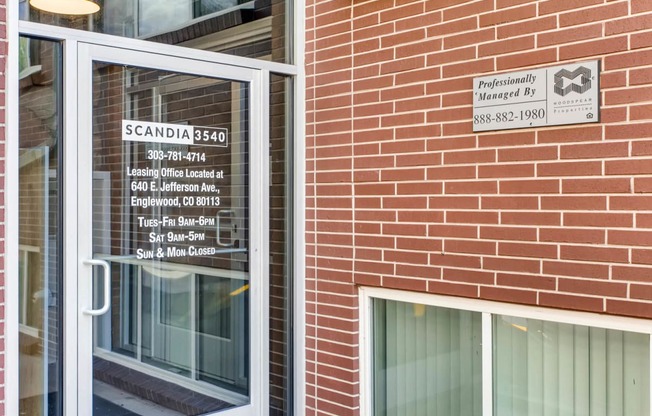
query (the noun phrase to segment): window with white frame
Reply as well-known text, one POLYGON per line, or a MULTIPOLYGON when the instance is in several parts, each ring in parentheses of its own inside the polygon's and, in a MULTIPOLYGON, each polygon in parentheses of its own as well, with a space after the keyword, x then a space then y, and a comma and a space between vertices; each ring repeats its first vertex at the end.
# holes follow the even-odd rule
POLYGON ((375 288, 362 288, 361 340, 363 396, 363 414, 379 416, 419 415, 430 416, 607 416, 650 415, 650 341, 652 325, 647 321, 582 313, 411 293, 375 288))

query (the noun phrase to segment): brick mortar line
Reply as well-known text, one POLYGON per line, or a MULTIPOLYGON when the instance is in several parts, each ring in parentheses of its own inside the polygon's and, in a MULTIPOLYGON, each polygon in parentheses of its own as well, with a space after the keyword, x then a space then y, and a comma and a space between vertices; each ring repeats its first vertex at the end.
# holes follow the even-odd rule
MULTIPOLYGON (((337 342, 325 337, 316 336, 312 337, 307 335, 307 339, 312 339, 316 341, 323 341, 328 342, 334 345, 335 346, 352 347, 356 347, 360 344, 356 343, 337 342)), ((319 349, 319 351, 323 352, 332 353, 332 351, 326 351, 323 349, 319 349)), ((320 328, 325 329, 328 327, 317 327, 320 328)))
MULTIPOLYGON (((327 377, 317 372, 313 372, 314 375, 324 379, 334 381, 340 383, 346 384, 352 387, 358 386, 360 383, 359 381, 353 382, 346 381, 341 379, 331 378, 333 377, 327 377)), ((342 396, 350 398, 357 398, 359 394, 349 394, 344 392, 340 390, 335 390, 331 388, 325 387, 316 383, 315 382, 315 387, 331 392, 336 393, 342 396)), ((341 404, 338 405, 342 406, 341 404)))
MULTIPOLYGON (((338 354, 331 352, 329 352, 321 351, 315 348, 316 349, 311 349, 309 350, 314 351, 322 354, 327 355, 334 357, 341 358, 347 360, 352 360, 358 357, 354 356, 350 356, 338 354)), ((320 364, 321 362, 316 359, 314 360, 306 360, 308 361, 315 364, 320 364)), ((339 368, 347 368, 345 367, 336 367, 339 368)))
MULTIPOLYGON (((328 328, 329 331, 340 333, 344 335, 354 335, 358 333, 358 331, 346 331, 338 329, 332 328, 328 328)), ((321 328, 322 329, 326 329, 323 327, 318 327, 317 329, 321 328)), ((319 337, 315 335, 314 338, 319 338, 319 337)), ((325 365, 327 364, 322 364, 325 365)))
MULTIPOLYGON (((347 397, 354 398, 358 397, 358 394, 351 395, 337 390, 333 390, 329 388, 323 387, 316 383, 307 383, 305 384, 311 385, 317 388, 340 394, 343 396, 347 397)), ((342 407, 346 407, 339 403, 333 402, 327 401, 329 400, 319 399, 330 403, 334 403, 337 404, 342 407)), ((359 380, 358 382, 350 383, 353 387, 360 384, 359 380)), ((314 372, 310 374, 319 375, 318 373, 314 372)), ((322 376, 320 377, 322 377, 330 379, 330 378, 322 376)))
MULTIPOLYGON (((456 80, 481 76, 490 76, 507 74, 513 72, 541 69, 570 62, 577 62, 595 59, 599 59, 652 50, 652 48, 647 47, 645 48, 640 48, 593 55, 566 59, 561 59, 557 58, 555 61, 543 64, 537 63, 527 66, 523 66, 515 68, 495 70, 490 73, 465 74, 457 76, 442 77, 437 79, 432 80, 432 82, 456 80)), ((471 64, 475 63, 480 59, 486 60, 504 57, 513 57, 521 55, 525 52, 536 52, 556 49, 559 52, 559 47, 544 47, 510 53, 475 58, 457 61, 449 61, 431 65, 426 65, 418 69, 424 69, 445 68, 454 65, 471 64)), ((620 68, 604 69, 600 72, 608 73, 641 68, 649 68, 648 64, 620 68)), ((378 66, 387 63, 395 63, 394 59, 390 60, 374 62, 374 63, 357 66, 353 66, 352 69, 363 69, 378 66)), ((337 73, 342 71, 342 69, 332 71, 318 72, 319 76, 337 73)), ((429 54, 417 55, 426 57, 445 51, 437 51, 429 54)), ((388 73, 389 74, 379 74, 378 77, 397 75, 397 73, 388 73)), ((308 78, 315 78, 317 74, 308 76, 308 78)), ((408 73, 412 70, 397 72, 400 73, 408 73)), ((362 91, 376 91, 375 89, 361 90, 362 91)))
MULTIPOLYGON (((442 45, 442 48, 432 53, 439 53, 459 50, 501 42, 506 42, 519 39, 533 37, 536 41, 540 35, 547 35, 569 30, 584 29, 591 26, 612 22, 613 18, 604 20, 597 20, 580 24, 554 28, 541 31, 528 32, 511 37, 500 37, 495 32, 495 39, 474 43, 470 43, 447 48, 442 45)), ((442 35, 427 36, 428 29, 438 26, 437 24, 421 28, 426 32, 426 36, 422 39, 380 47, 374 50, 389 50, 404 46, 417 44, 431 40, 443 40, 452 37, 477 34, 479 32, 493 29, 497 30, 501 28, 515 24, 527 23, 528 21, 540 18, 536 17, 530 19, 507 22, 502 24, 486 26, 479 26, 474 29, 452 32, 442 35)), ((535 49, 549 49, 582 44, 588 42, 606 40, 644 32, 636 30, 610 34, 597 37, 591 37, 546 45, 539 46, 535 44, 535 49)), ((374 28, 380 28, 386 24, 382 24, 352 30, 353 39, 349 42, 337 46, 353 45, 375 40, 381 40, 388 37, 397 36, 414 32, 419 29, 396 30, 378 35, 355 39, 356 32, 369 31, 374 28)), ((318 39, 325 40, 343 35, 341 33, 318 39)), ((425 54, 416 54, 411 56, 421 56, 425 54)))
MULTIPOLYGON (((323 305, 321 306, 328 305, 337 306, 338 309, 351 312, 360 310, 358 306, 347 306, 340 303, 333 303, 321 301, 316 300, 315 302, 311 302, 316 306, 323 305)), ((339 319, 347 319, 349 318, 344 318, 338 315, 332 315, 327 313, 319 312, 318 310, 314 312, 320 316, 329 317, 339 319)), ((336 331, 339 332, 345 333, 348 331, 338 330, 336 331)), ((332 342, 340 343, 336 341, 332 342)), ((355 320, 356 318, 352 318, 355 320)))
MULTIPOLYGON (((342 367, 340 367, 325 363, 316 363, 319 365, 323 367, 327 367, 337 369, 342 369, 342 367)), ((346 371, 351 374, 360 373, 360 370, 358 369, 347 369, 345 368, 346 371)), ((359 331, 358 331, 354 334, 359 335, 359 331)))

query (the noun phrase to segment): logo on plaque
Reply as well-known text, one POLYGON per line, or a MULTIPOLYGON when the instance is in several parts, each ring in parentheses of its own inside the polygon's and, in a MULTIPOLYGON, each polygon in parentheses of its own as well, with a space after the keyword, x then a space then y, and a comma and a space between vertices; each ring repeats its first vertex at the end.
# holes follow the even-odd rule
POLYGON ((591 70, 583 66, 581 66, 572 71, 565 69, 559 70, 554 76, 554 93, 563 97, 571 92, 575 92, 579 94, 582 94, 591 89, 591 70), (566 80, 571 82, 565 86, 566 80))

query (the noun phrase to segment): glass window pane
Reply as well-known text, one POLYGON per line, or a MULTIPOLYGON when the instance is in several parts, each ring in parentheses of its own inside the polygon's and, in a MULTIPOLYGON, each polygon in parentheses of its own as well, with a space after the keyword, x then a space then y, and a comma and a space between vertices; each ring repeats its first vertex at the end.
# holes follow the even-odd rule
POLYGON ((148 36, 160 32, 164 32, 169 25, 174 22, 184 22, 192 20, 192 6, 190 3, 176 0, 141 0, 137 2, 138 4, 138 23, 137 27, 139 36, 148 36))
POLYGON ((278 75, 271 74, 270 97, 270 168, 271 174, 269 194, 270 202, 270 228, 269 232, 270 250, 269 281, 270 292, 269 303, 269 326, 270 416, 282 416, 292 414, 292 376, 293 372, 292 353, 292 328, 291 324, 293 296, 292 239, 293 225, 292 220, 293 146, 291 123, 291 78, 278 75))
MULTIPOLYGON (((249 194, 250 83, 95 61, 93 75, 93 250, 95 257, 104 259, 111 264, 111 312, 95 318, 94 397, 97 414, 108 414, 109 406, 123 406, 111 393, 118 389, 121 397, 146 409, 143 414, 164 414, 201 415, 245 405, 250 401, 249 194)), ((96 280, 94 299, 103 300, 102 282, 96 280)))
POLYGON ((19 182, 19 340, 20 349, 19 362, 19 381, 20 413, 28 415, 59 415, 62 411, 62 301, 63 297, 62 260, 61 182, 61 96, 61 44, 21 36, 19 44, 20 65, 19 182))
POLYGON ((39 10, 29 5, 28 1, 20 1, 20 19, 63 27, 133 38, 138 38, 155 42, 177 45, 278 62, 292 63, 288 37, 292 32, 292 25, 287 21, 288 9, 291 3, 283 0, 112 0, 92 0, 100 5, 100 11, 90 16, 80 16, 60 15, 39 10))
POLYGON ((583 416, 642 415, 650 413, 650 335, 644 334, 498 315, 493 317, 494 349, 494 413, 503 416, 538 415, 583 416))
POLYGON ((373 325, 373 375, 374 415, 455 416, 480 416, 482 411, 481 314, 472 312, 395 301, 375 299, 373 325))

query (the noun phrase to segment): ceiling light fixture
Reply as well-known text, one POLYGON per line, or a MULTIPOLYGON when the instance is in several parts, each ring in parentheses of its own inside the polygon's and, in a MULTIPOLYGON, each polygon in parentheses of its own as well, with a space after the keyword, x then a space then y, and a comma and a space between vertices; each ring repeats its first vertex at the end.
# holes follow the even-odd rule
POLYGON ((100 6, 95 2, 88 0, 30 0, 30 5, 38 9, 51 13, 67 15, 87 15, 95 13, 100 10, 100 6))

